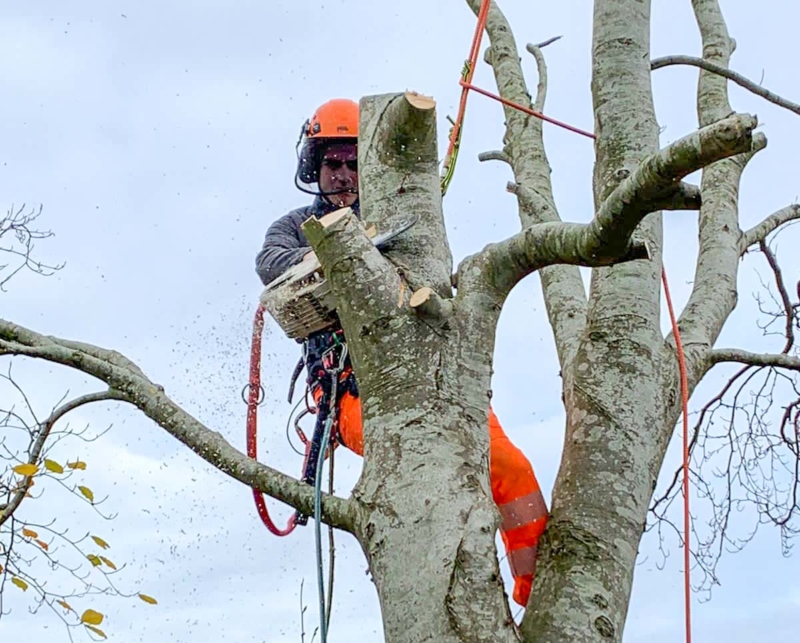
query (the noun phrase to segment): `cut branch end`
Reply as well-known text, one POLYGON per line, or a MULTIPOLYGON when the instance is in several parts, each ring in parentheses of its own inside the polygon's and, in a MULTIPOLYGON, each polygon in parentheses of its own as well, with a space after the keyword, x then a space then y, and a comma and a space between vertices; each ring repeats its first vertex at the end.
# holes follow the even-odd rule
POLYGON ((452 314, 453 310, 453 306, 452 301, 441 298, 431 287, 424 286, 413 293, 409 301, 409 306, 418 314, 432 320, 436 320, 443 323, 447 321, 452 314))

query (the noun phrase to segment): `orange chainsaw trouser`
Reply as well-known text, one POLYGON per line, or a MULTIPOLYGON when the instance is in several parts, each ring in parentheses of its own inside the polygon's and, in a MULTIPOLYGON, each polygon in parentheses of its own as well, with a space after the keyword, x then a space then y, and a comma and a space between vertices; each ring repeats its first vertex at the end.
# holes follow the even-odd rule
MULTIPOLYGON (((500 532, 505 548, 514 582, 513 600, 524 608, 527 604, 535 571, 538 541, 546 526, 548 515, 547 507, 532 466, 526 457, 506 436, 491 406, 489 412, 490 458, 490 480, 493 497, 501 516, 500 532)), ((360 399, 347 392, 340 398, 338 414, 338 435, 343 445, 358 455, 363 456, 363 433, 360 399)), ((321 394, 319 387, 313 394, 317 402, 321 394)))

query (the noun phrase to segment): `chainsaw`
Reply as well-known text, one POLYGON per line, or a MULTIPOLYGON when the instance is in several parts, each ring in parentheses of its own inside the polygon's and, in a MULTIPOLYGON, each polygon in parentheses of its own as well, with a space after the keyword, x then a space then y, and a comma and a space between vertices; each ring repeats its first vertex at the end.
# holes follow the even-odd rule
MULTIPOLYGON (((334 299, 316 255, 312 253, 309 257, 288 269, 280 276, 265 286, 260 298, 261 303, 290 339, 302 340, 313 333, 326 328, 337 322, 334 299)), ((376 248, 382 249, 417 222, 417 217, 409 217, 385 231, 378 231, 372 226, 367 232, 376 248)))

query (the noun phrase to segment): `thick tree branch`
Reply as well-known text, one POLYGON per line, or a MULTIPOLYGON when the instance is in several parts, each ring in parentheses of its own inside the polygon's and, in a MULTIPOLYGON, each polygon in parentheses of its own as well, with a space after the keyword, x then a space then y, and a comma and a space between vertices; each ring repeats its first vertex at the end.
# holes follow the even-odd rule
MULTIPOLYGON (((604 234, 601 226, 596 223, 596 219, 591 224, 582 224, 559 222, 544 223, 531 226, 502 242, 487 246, 481 253, 485 267, 485 276, 490 279, 493 287, 505 294, 526 275, 548 266, 562 264, 590 267, 600 267, 640 259, 649 259, 650 255, 645 244, 631 240, 629 235, 623 246, 617 238, 604 234), (608 247, 613 246, 614 250, 610 252, 608 247)), ((471 267, 474 259, 470 256, 462 265, 471 267)), ((462 282, 467 283, 466 277, 462 282)))
POLYGON ((681 179, 686 176, 717 161, 751 150, 753 145, 753 131, 758 123, 755 116, 735 114, 699 130, 679 140, 644 160, 631 176, 622 181, 609 195, 603 203, 597 216, 604 234, 610 234, 606 227, 610 227, 621 243, 625 234, 629 235, 647 213, 663 208, 663 203, 672 199, 681 179))
POLYGON ((674 55, 654 59, 651 63, 651 69, 655 70, 672 65, 688 65, 698 67, 709 72, 719 75, 731 81, 766 100, 800 115, 800 105, 775 94, 740 74, 732 71, 726 67, 704 59, 685 55, 674 55))
MULTIPOLYGON (((303 230, 321 264, 328 282, 337 302, 337 310, 347 337, 357 337, 388 318, 404 314, 398 305, 398 300, 403 302, 406 289, 394 266, 385 258, 369 239, 363 227, 349 208, 344 208, 318 219, 311 218, 303 224, 303 230)), ((352 358, 357 359, 357 349, 352 358)), ((359 342, 355 339, 354 347, 359 342)))
POLYGON ((409 306, 413 309, 420 315, 444 327, 453 313, 454 306, 452 300, 446 300, 441 298, 430 287, 424 287, 414 292, 409 301, 409 306))
MULTIPOLYGON (((312 515, 314 510, 313 488, 279 471, 250 459, 228 443, 222 435, 209 429, 170 399, 160 387, 135 370, 119 365, 121 355, 101 348, 42 335, 0 318, 0 355, 21 355, 38 358, 71 367, 93 376, 106 383, 114 393, 116 399, 123 400, 135 406, 174 437, 222 472, 251 487, 282 501, 308 515, 312 515)), ((333 526, 351 532, 354 523, 353 504, 345 499, 323 495, 323 521, 333 526)))
MULTIPOLYGON (((511 107, 504 106, 506 128, 503 151, 513 169, 519 205, 519 218, 523 229, 535 224, 561 221, 555 202, 550 175, 551 171, 543 140, 543 124, 541 120, 527 115, 511 107)), ((562 372, 566 373, 570 369, 580 336, 585 325, 587 300, 583 282, 577 266, 554 265, 542 269, 539 273, 547 313, 554 337, 562 372)), ((486 58, 492 67, 499 94, 504 98, 523 105, 530 105, 531 99, 522 71, 518 49, 508 22, 496 3, 492 3, 488 16, 486 29, 491 45, 486 58)), ((476 16, 480 8, 481 0, 466 0, 476 16)), ((540 92, 538 98, 543 112, 546 93, 540 92)), ((539 50, 550 42, 538 44, 539 50)))
POLYGON ((681 182, 675 191, 671 199, 666 201, 661 204, 661 210, 678 211, 684 210, 689 211, 696 211, 700 209, 702 205, 702 194, 700 188, 689 183, 681 182))
MULTIPOLYGON (((701 181, 702 201, 699 217, 698 235, 699 249, 692 292, 679 321, 682 338, 687 350, 687 356, 692 366, 689 373, 690 387, 694 387, 704 373, 705 364, 704 355, 714 344, 737 301, 737 277, 740 255, 739 204, 739 185, 743 172, 753 155, 766 146, 766 137, 760 132, 754 135, 752 151, 714 164, 704 169, 701 181)), ((703 58, 727 69, 734 47, 717 0, 691 0, 703 43, 703 58)), ((728 97, 728 81, 722 76, 701 68, 698 82, 697 111, 701 125, 710 125, 727 117, 733 112, 728 97)), ((665 349, 671 356, 674 349, 674 338, 670 335, 666 341, 665 349)))
POLYGON ((402 224, 412 216, 417 219, 417 223, 394 242, 387 255, 402 272, 413 289, 429 285, 442 297, 451 297, 452 258, 446 240, 440 181, 438 171, 438 156, 435 100, 412 92, 363 97, 360 104, 359 171, 359 198, 362 217, 369 224, 375 224, 379 230, 391 229, 402 224))
POLYGON ((726 362, 732 362, 759 367, 776 367, 788 369, 796 371, 800 371, 800 358, 795 356, 784 354, 755 353, 738 349, 715 349, 710 352, 708 358, 709 366, 726 362))
POLYGON ((646 159, 609 194, 590 224, 547 223, 531 226, 506 241, 489 246, 483 251, 486 257, 487 275, 496 289, 507 293, 522 277, 545 266, 560 263, 593 267, 610 265, 635 259, 649 258, 644 246, 631 240, 634 231, 648 213, 665 208, 663 204, 674 201, 676 192, 684 195, 685 189, 679 179, 721 159, 749 150, 752 144, 752 132, 757 123, 756 118, 748 115, 734 115, 680 139, 646 159))
MULTIPOLYGON (((43 449, 53 427, 58 420, 71 411, 90 403, 109 400, 122 400, 123 398, 114 389, 81 396, 55 409, 47 419, 39 425, 37 434, 29 453, 27 463, 38 466, 43 449)), ((23 500, 30 487, 34 476, 25 476, 25 481, 12 497, 8 504, 0 507, 0 526, 12 516, 23 500)))
POLYGON ((800 220, 800 204, 792 204, 773 213, 767 217, 762 222, 742 233, 739 246, 739 254, 742 255, 752 246, 766 240, 767 237, 781 226, 789 222, 800 220))

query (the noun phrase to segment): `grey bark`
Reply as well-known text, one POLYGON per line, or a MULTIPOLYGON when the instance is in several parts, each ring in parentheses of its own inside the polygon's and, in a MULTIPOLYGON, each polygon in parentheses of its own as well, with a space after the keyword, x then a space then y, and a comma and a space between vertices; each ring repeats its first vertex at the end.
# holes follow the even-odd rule
MULTIPOLYGON (((717 67, 726 68, 732 47, 716 0, 693 0, 703 40, 703 57, 716 67, 701 70, 698 91, 699 130, 660 150, 650 82, 650 0, 595 0, 592 56, 595 123, 594 220, 585 226, 561 221, 555 202, 540 121, 508 107, 503 151, 486 155, 510 164, 522 231, 461 261, 453 287, 453 262, 446 235, 437 163, 435 102, 427 97, 406 93, 365 97, 361 102, 360 183, 361 220, 346 211, 304 223, 303 230, 328 279, 358 378, 364 425, 364 469, 350 499, 323 496, 323 520, 353 533, 363 548, 379 598, 388 643, 514 641, 560 643, 621 641, 626 618, 636 555, 655 481, 680 411, 674 341, 660 332, 661 209, 698 209, 700 252, 694 290, 681 320, 693 387, 716 362, 735 361, 795 369, 797 357, 711 349, 736 302, 736 273, 741 252, 798 214, 794 205, 743 234, 738 227, 737 189, 748 159, 766 144, 752 116, 733 113, 727 100, 726 80, 717 67), (505 299, 514 283, 538 270, 562 370, 567 433, 548 528, 542 541, 533 591, 520 630, 514 626, 503 590, 494 543, 498 520, 489 485, 487 426, 496 325, 505 299), (373 222, 390 228, 413 213, 418 222, 382 255, 364 230, 373 222), (593 267, 590 297, 585 294, 578 265, 593 267), (681 182, 685 175, 704 167, 700 188, 681 182)), ((0 319, 0 355, 28 355, 64 364, 92 374, 220 470, 307 513, 313 513, 311 488, 248 458, 180 408, 130 360, 102 348, 46 337, 0 319)), ((494 3, 486 24, 491 46, 487 56, 502 97, 531 105, 511 30, 494 3)), ((540 73, 535 107, 544 110, 547 88, 544 55, 533 47, 540 73)), ((481 0, 467 0, 476 13, 481 0)))
MULTIPOLYGON (((652 261, 630 263, 593 271, 586 326, 564 387, 567 425, 563 457, 553 494, 552 516, 543 540, 534 591, 522 624, 523 633, 529 641, 620 641, 630 594, 634 564, 655 474, 658 442, 651 428, 658 425, 662 393, 658 380, 659 310, 659 269, 661 262, 661 214, 649 215, 636 233, 650 245, 652 261)), ((594 189, 596 211, 626 176, 635 172, 639 164, 658 149, 658 131, 651 94, 649 62, 650 1, 610 0, 595 3, 594 17, 592 94, 595 108, 596 155, 594 189)))
MULTIPOLYGON (((503 151, 510 160, 515 179, 515 188, 519 197, 519 218, 522 228, 538 223, 561 221, 553 193, 550 168, 543 140, 543 122, 507 106, 503 106, 506 125, 503 151)), ((557 265, 543 268, 539 272, 546 309, 553 333, 562 373, 569 368, 585 318, 587 301, 583 283, 577 266, 557 265)), ((486 29, 491 45, 487 58, 491 65, 500 95, 519 104, 530 106, 531 100, 520 66, 518 50, 509 24, 497 5, 492 2, 487 21, 486 29)), ((543 86, 535 104, 544 109, 547 88, 543 86)), ((477 14, 481 0, 467 0, 471 9, 477 14)))

